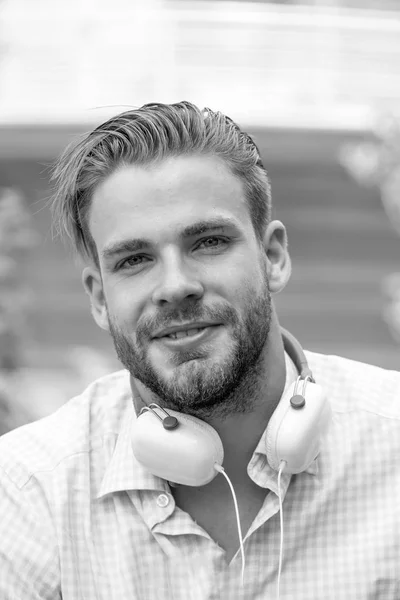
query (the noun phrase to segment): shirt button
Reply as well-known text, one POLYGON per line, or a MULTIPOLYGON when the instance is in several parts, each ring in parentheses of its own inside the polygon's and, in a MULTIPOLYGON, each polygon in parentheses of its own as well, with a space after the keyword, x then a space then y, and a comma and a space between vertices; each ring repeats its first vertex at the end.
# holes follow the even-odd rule
POLYGON ((160 507, 164 508, 168 506, 170 500, 169 499, 168 495, 164 494, 160 494, 157 499, 157 505, 160 507))

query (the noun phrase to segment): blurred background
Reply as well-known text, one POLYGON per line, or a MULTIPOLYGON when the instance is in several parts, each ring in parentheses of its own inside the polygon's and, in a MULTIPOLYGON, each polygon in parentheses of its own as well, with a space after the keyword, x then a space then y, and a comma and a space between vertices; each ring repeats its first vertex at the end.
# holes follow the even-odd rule
POLYGON ((60 239, 53 239, 49 208, 49 167, 69 141, 115 114, 151 101, 172 102, 184 99, 225 112, 254 136, 272 181, 274 215, 287 225, 293 266, 292 280, 276 301, 282 325, 292 331, 307 349, 344 356, 396 370, 400 364, 400 171, 400 0, 303 0, 235 2, 203 0, 0 0, 0 433, 50 413, 98 376, 118 368, 110 338, 95 326, 80 280, 81 266, 60 239))

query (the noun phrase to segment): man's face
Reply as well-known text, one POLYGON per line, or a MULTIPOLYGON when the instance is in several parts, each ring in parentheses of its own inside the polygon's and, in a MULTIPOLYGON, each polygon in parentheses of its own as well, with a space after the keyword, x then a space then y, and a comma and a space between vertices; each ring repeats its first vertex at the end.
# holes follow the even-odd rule
POLYGON ((94 303, 100 304, 98 321, 106 319, 119 358, 127 369, 166 405, 197 414, 229 401, 233 393, 247 378, 249 383, 259 367, 261 354, 267 340, 271 317, 271 306, 264 251, 256 238, 246 202, 242 184, 218 157, 174 157, 150 166, 124 166, 104 180, 94 192, 89 219, 89 226, 99 254, 101 277, 97 277, 97 284, 87 285, 94 303))

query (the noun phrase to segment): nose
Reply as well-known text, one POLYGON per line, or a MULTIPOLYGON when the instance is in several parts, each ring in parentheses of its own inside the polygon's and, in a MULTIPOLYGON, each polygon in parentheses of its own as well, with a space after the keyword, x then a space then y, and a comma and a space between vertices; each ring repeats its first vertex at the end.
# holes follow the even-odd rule
POLYGON ((153 293, 152 301, 159 306, 168 304, 175 305, 179 305, 185 300, 197 300, 203 296, 204 292, 203 286, 193 268, 189 268, 179 256, 171 253, 168 259, 164 260, 162 266, 162 275, 153 293))

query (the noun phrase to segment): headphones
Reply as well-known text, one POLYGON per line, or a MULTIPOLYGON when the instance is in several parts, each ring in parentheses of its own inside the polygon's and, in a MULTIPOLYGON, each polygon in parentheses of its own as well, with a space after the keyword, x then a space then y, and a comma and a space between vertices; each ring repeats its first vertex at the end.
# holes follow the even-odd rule
MULTIPOLYGON (((218 433, 209 425, 196 417, 161 407, 154 403, 142 408, 133 425, 132 432, 132 450, 137 461, 151 473, 174 484, 193 486, 202 486, 212 481, 219 471, 224 459, 224 449, 218 433)), ((285 329, 281 328, 282 336, 285 350, 296 366, 299 375, 296 381, 286 390, 268 423, 265 436, 265 446, 268 464, 278 472, 281 464, 285 460, 285 472, 295 474, 305 471, 320 453, 320 441, 328 426, 332 415, 330 405, 322 387, 315 383, 304 352, 299 342, 285 329)))

